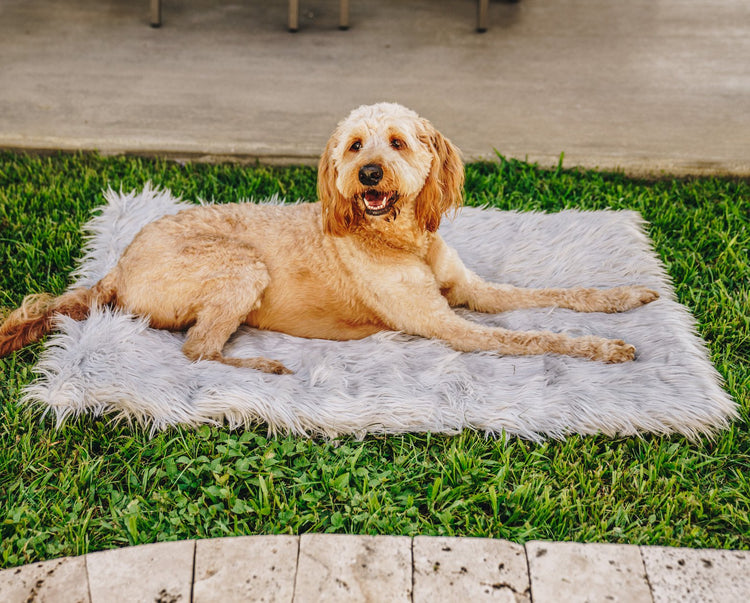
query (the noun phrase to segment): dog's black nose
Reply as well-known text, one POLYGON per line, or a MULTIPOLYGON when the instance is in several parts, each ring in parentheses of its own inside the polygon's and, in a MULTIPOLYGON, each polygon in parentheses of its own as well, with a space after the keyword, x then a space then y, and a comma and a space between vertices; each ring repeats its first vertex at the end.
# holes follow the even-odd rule
POLYGON ((368 164, 359 169, 359 179, 362 184, 366 186, 375 186, 380 182, 383 176, 383 171, 381 166, 374 164, 368 164))

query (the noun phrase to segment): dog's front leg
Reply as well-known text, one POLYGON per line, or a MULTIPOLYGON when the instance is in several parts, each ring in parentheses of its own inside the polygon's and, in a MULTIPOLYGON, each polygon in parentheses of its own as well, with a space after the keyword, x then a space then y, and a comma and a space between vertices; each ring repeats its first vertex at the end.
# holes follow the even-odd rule
POLYGON ((564 334, 541 331, 512 331, 500 328, 486 327, 461 318, 451 308, 436 283, 423 282, 420 287, 415 283, 402 283, 398 290, 391 288, 387 293, 371 301, 373 308, 383 322, 393 329, 428 338, 442 339, 458 351, 492 351, 505 355, 535 355, 547 353, 562 354, 615 363, 634 359, 635 348, 620 340, 610 340, 593 336, 574 338, 564 334))
POLYGON ((626 286, 607 289, 585 288, 557 288, 541 289, 521 288, 509 285, 492 283, 485 281, 464 266, 456 251, 448 246, 441 238, 436 237, 428 256, 428 260, 443 293, 451 306, 464 306, 479 312, 495 313, 518 309, 548 307, 561 307, 583 312, 623 312, 649 303, 660 297, 657 292, 641 286, 626 286))
POLYGON ((541 289, 521 288, 510 285, 490 283, 473 274, 471 279, 464 282, 455 284, 446 290, 446 296, 452 306, 465 306, 478 312, 495 313, 518 309, 553 307, 564 308, 582 312, 598 312, 613 313, 627 311, 645 305, 655 300, 660 296, 657 292, 641 286, 624 286, 607 289, 585 288, 545 288, 541 289))

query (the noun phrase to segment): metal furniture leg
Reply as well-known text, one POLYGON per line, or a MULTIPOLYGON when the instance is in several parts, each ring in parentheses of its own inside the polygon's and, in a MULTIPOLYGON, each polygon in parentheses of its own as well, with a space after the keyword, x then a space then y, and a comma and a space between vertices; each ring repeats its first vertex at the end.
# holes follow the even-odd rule
POLYGON ((150 0, 150 25, 155 28, 161 27, 161 0, 150 0))
POLYGON ((482 33, 487 32, 488 16, 488 8, 489 0, 478 0, 477 11, 477 32, 482 33))
POLYGON ((299 0, 289 0, 288 28, 290 32, 297 32, 299 28, 299 0))
POLYGON ((349 0, 340 0, 340 12, 339 29, 343 30, 347 30, 349 27, 349 0))

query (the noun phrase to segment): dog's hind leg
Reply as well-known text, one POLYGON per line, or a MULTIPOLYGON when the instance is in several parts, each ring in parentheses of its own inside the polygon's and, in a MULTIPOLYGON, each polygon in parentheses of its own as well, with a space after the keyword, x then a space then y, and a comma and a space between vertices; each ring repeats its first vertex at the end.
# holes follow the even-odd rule
POLYGON ((251 368, 273 374, 287 374, 292 373, 284 365, 277 361, 261 357, 245 358, 225 357, 222 350, 229 338, 246 319, 249 313, 259 307, 261 296, 270 279, 265 265, 256 257, 256 261, 227 267, 226 262, 220 277, 212 279, 210 283, 205 283, 198 294, 191 300, 195 309, 195 322, 188 332, 183 347, 184 354, 191 360, 212 360, 236 367, 251 368))
POLYGON ((226 342, 242 323, 248 312, 245 312, 240 316, 235 307, 217 304, 210 304, 200 311, 196 322, 189 330, 182 350, 190 360, 211 360, 237 367, 252 368, 264 372, 278 374, 288 374, 292 372, 283 365, 277 361, 261 357, 247 358, 233 358, 224 356, 222 350, 226 342))
POLYGON ((251 244, 221 230, 229 223, 220 221, 218 227, 200 222, 189 223, 189 229, 172 218, 165 218, 146 227, 125 252, 114 272, 118 307, 138 315, 148 317, 152 327, 173 330, 189 329, 182 350, 191 361, 210 360, 238 367, 246 367, 277 374, 289 372, 281 363, 263 358, 227 358, 221 351, 233 332, 247 320, 249 314, 260 306, 263 293, 270 282, 269 272, 261 257, 251 244))

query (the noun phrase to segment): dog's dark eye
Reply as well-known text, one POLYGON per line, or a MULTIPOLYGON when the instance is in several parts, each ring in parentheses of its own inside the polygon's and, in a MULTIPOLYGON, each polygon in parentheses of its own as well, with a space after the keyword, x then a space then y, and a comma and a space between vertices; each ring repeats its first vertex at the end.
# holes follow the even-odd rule
POLYGON ((360 141, 356 141, 350 146, 349 150, 353 152, 357 152, 362 149, 362 145, 360 141))
POLYGON ((401 149, 405 148, 405 143, 401 140, 397 138, 393 138, 390 143, 391 147, 397 150, 401 150, 401 149))

